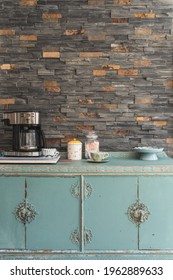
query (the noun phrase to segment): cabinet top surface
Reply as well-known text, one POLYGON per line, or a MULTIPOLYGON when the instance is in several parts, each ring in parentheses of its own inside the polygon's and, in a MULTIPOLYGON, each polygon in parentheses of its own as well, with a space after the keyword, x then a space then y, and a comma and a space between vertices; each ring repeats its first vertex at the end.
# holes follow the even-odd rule
POLYGON ((173 159, 169 157, 164 153, 160 154, 158 160, 140 160, 137 155, 133 152, 114 152, 116 153, 110 153, 109 161, 100 163, 91 162, 85 159, 73 161, 62 159, 55 164, 0 164, 0 176, 6 176, 10 175, 19 176, 56 176, 63 175, 61 176, 82 175, 134 175, 163 174, 161 175, 172 174, 173 176, 173 159))

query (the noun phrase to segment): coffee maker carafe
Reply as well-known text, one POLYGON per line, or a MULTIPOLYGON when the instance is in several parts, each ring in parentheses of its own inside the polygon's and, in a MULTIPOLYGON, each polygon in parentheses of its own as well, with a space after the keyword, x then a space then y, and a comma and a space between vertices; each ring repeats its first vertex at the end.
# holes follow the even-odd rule
MULTIPOLYGON (((19 149, 25 151, 31 150, 34 151, 38 149, 37 133, 37 129, 36 131, 32 126, 31 128, 27 126, 22 126, 20 130, 19 145, 19 149)), ((38 135, 39 137, 39 134, 38 135)))
POLYGON ((41 156, 42 152, 41 151, 45 146, 45 139, 44 134, 41 128, 39 117, 39 112, 31 112, 26 111, 22 112, 14 112, 4 113, 3 116, 3 121, 5 125, 12 125, 13 127, 12 151, 6 151, 5 154, 7 156, 41 156))

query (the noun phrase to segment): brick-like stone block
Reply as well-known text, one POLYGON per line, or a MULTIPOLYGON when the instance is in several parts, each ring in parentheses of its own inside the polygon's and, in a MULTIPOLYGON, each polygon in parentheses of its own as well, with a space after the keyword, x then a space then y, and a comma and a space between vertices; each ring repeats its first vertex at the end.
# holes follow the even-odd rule
POLYGON ((94 57, 92 58, 97 57, 102 57, 104 55, 103 52, 80 52, 80 57, 94 57))
POLYGON ((165 86, 169 87, 173 87, 173 81, 167 81, 166 83, 165 81, 165 86))
POLYGON ((130 51, 128 46, 121 45, 115 44, 111 44, 111 51, 119 53, 125 53, 130 51))
POLYGON ((61 19, 62 18, 62 14, 53 14, 43 13, 42 16, 43 19, 61 19))
POLYGON ((140 18, 152 19, 156 18, 156 14, 154 13, 137 13, 136 12, 135 17, 140 18))
POLYGON ((77 30, 75 29, 66 29, 64 33, 64 34, 68 36, 79 35, 83 35, 85 33, 85 29, 81 29, 83 28, 77 30))
POLYGON ((128 23, 129 22, 129 18, 112 18, 112 23, 128 23))
POLYGON ((66 122, 67 122, 67 120, 66 116, 63 115, 57 116, 56 115, 52 118, 53 122, 59 123, 66 122))
POLYGON ((125 6, 123 5, 131 5, 131 3, 132 5, 131 0, 113 0, 113 3, 121 5, 125 6))
POLYGON ((113 104, 109 103, 111 104, 101 104, 97 105, 100 107, 98 108, 111 109, 117 109, 118 108, 118 104, 113 104))
POLYGON ((36 6, 37 4, 37 0, 20 0, 19 3, 19 5, 24 6, 36 6))
POLYGON ((104 70, 93 70, 93 75, 96 76, 105 76, 106 75, 106 71, 104 70))
POLYGON ((15 98, 0 98, 0 104, 10 105, 11 104, 15 104, 15 98))
POLYGON ((43 58, 60 58, 60 52, 50 51, 43 51, 43 58))
POLYGON ((5 30, 1 29, 0 31, 0 35, 4 35, 2 36, 7 35, 15 35, 16 31, 14 30, 13 30, 3 29, 5 30))
POLYGON ((134 66, 137 67, 147 67, 151 66, 152 63, 151 60, 135 60, 134 62, 134 66))
POLYGON ((142 98, 144 97, 136 97, 135 100, 135 104, 149 104, 149 105, 153 103, 153 99, 149 97, 145 98, 147 97, 142 98))
POLYGON ((92 99, 88 99, 82 100, 84 99, 79 99, 79 104, 85 105, 89 105, 94 104, 94 100, 92 99))
POLYGON ((135 121, 138 122, 147 122, 151 121, 151 117, 147 117, 140 116, 136 117, 135 116, 135 121))
POLYGON ((152 41, 162 40, 166 40, 166 35, 164 34, 156 34, 158 35, 154 34, 153 35, 149 35, 148 38, 148 40, 154 40, 152 41))
POLYGON ((112 133, 114 135, 123 135, 121 136, 129 135, 130 131, 131 130, 123 129, 115 129, 117 130, 113 130, 112 133))
POLYGON ((88 112, 86 113, 81 113, 79 114, 79 118, 85 118, 83 119, 87 118, 85 119, 92 118, 97 118, 97 114, 93 112, 89 112, 91 113, 88 112))
POLYGON ((135 30, 135 34, 138 35, 151 35, 152 33, 152 29, 148 28, 136 28, 135 30))
POLYGON ((115 91, 115 86, 105 86, 101 88, 104 92, 105 91, 110 92, 115 91))
POLYGON ((173 144, 173 138, 167 138, 166 141, 167 144, 173 144))
POLYGON ((139 75, 139 70, 137 69, 122 69, 118 70, 118 75, 121 76, 135 76, 139 75))
POLYGON ((15 68, 15 64, 0 64, 0 70, 10 70, 15 68))
POLYGON ((84 131, 91 131, 95 129, 95 127, 91 125, 77 125, 76 128, 77 130, 84 131))
POLYGON ((166 121, 153 121, 153 124, 156 126, 161 126, 159 127, 165 126, 169 123, 166 121))
POLYGON ((106 33, 101 33, 95 34, 89 33, 88 36, 88 40, 91 41, 105 41, 106 35, 106 33))
POLYGON ((20 35, 19 38, 20 40, 27 41, 37 41, 37 36, 33 35, 20 35))

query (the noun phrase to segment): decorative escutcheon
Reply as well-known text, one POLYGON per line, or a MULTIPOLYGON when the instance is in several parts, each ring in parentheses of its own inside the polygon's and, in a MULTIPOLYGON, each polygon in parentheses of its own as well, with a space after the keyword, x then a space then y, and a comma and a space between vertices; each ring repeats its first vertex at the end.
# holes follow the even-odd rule
MULTIPOLYGON (((75 244, 79 245, 80 241, 80 233, 78 229, 75 229, 71 234, 71 241, 75 244)), ((92 239, 92 233, 90 229, 85 229, 84 232, 84 240, 85 244, 87 243, 91 243, 92 239)))
POLYGON ((93 235, 92 234, 91 230, 89 229, 85 229, 84 235, 85 237, 85 243, 91 243, 93 235))
POLYGON ((128 209, 127 213, 130 221, 131 221, 137 225, 139 225, 147 220, 149 215, 150 215, 150 213, 148 209, 143 203, 137 202, 133 204, 132 204, 128 209))
POLYGON ((20 222, 24 224, 32 222, 35 218, 36 215, 38 214, 35 209, 34 206, 24 201, 25 202, 20 203, 16 208, 14 212, 16 219, 20 221, 20 222))
POLYGON ((72 243, 76 244, 77 246, 79 244, 80 240, 80 234, 78 229, 75 229, 71 234, 70 238, 71 238, 72 243))
MULTIPOLYGON (((77 183, 72 185, 71 192, 72 196, 76 198, 79 198, 80 196, 80 185, 77 181, 77 183)), ((92 190, 92 188, 90 184, 86 182, 84 184, 84 194, 86 198, 87 196, 87 198, 91 196, 92 190)))

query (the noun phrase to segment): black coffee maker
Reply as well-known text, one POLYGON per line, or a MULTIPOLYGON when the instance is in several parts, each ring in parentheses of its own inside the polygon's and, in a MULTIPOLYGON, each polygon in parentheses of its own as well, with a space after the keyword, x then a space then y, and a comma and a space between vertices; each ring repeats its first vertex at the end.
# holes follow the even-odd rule
POLYGON ((41 156, 42 154, 41 150, 45 147, 45 139, 44 134, 41 128, 39 114, 39 112, 36 112, 25 111, 21 112, 8 112, 3 114, 3 120, 4 124, 9 126, 13 125, 13 138, 12 151, 5 151, 4 155, 7 156, 41 156))

